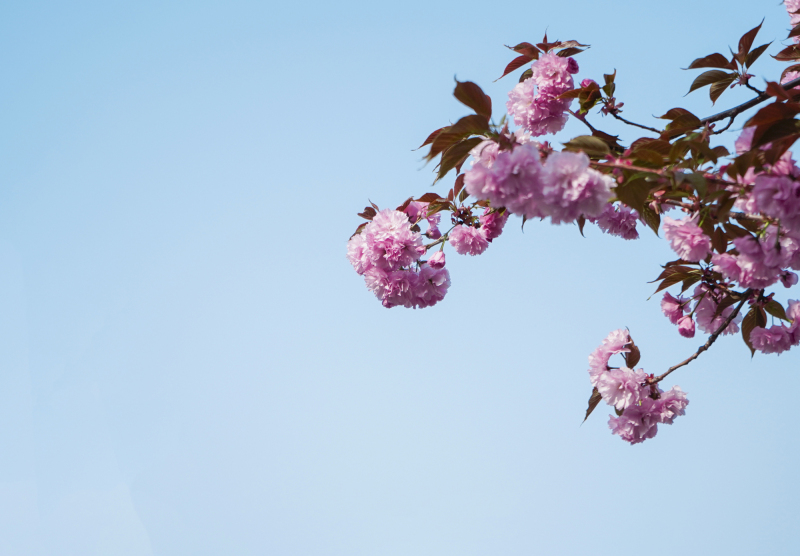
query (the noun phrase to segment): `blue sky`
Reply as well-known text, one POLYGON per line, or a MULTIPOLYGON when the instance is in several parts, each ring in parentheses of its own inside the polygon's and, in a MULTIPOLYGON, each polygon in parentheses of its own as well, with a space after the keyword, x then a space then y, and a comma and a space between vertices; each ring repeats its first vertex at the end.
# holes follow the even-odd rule
MULTIPOLYGON (((493 98, 497 116, 515 77, 493 82, 512 55, 503 45, 549 37, 592 44, 578 59, 581 79, 617 70, 617 94, 627 117, 644 123, 678 105, 705 116, 751 97, 745 90, 730 91, 712 108, 704 90, 683 97, 697 71, 681 71, 696 57, 725 49, 767 16, 756 44, 785 38, 789 19, 777 2, 651 2, 498 4, 412 1, 400 3, 120 2, 14 2, 0 8, 0 476, 0 554, 345 555, 621 554, 644 548, 651 554, 786 554, 796 552, 800 491, 796 396, 800 388, 797 353, 753 358, 739 338, 722 338, 709 354, 671 376, 689 395, 687 415, 643 445, 631 447, 609 434, 604 408, 580 426, 589 392, 586 357, 612 329, 629 326, 648 372, 660 372, 693 352, 702 339, 686 340, 661 315, 651 281, 672 252, 653 234, 629 243, 589 228, 585 240, 573 226, 512 222, 481 257, 447 256, 453 284, 444 303, 426 310, 383 309, 345 260, 345 245, 368 198, 385 208, 429 190, 433 175, 413 149, 433 130, 466 113, 452 97, 453 77, 477 81, 493 98)), ((765 57, 756 65, 757 83, 776 78, 783 66, 765 57)), ((592 121, 628 142, 640 135, 594 114, 592 121)), ((584 133, 573 122, 554 141, 584 133)))

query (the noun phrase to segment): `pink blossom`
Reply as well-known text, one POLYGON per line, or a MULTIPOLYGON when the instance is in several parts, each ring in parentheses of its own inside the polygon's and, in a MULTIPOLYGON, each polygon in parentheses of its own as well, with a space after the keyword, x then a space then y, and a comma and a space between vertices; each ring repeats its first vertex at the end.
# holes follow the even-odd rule
POLYGON ((483 253, 488 246, 488 240, 483 230, 481 229, 463 225, 457 225, 449 234, 449 242, 459 254, 477 255, 483 253))
POLYGON ((364 254, 371 264, 384 270, 395 270, 409 265, 418 260, 425 251, 422 241, 421 234, 411 231, 411 225, 406 214, 397 210, 385 209, 376 214, 373 219, 363 230, 365 242, 364 254))
POLYGON ((619 353, 627 353, 631 349, 624 347, 631 343, 630 335, 626 329, 619 329, 612 332, 605 338, 600 346, 589 355, 589 373, 591 382, 593 387, 597 387, 597 381, 600 375, 608 370, 608 362, 612 355, 619 353))
POLYGON ((443 251, 439 251, 429 258, 427 262, 430 267, 434 269, 439 269, 444 268, 445 264, 445 255, 443 251))
POLYGON ((615 183, 611 177, 589 168, 589 158, 584 152, 552 152, 545 162, 543 181, 544 183, 542 205, 554 224, 575 221, 579 216, 598 217, 603 211, 608 201, 612 197, 611 190, 615 183))
POLYGON ((657 433, 658 416, 653 410, 652 404, 643 405, 636 405, 629 407, 618 417, 611 416, 609 420, 609 426, 614 434, 618 435, 624 440, 632 444, 640 443, 649 438, 653 438, 657 433))
POLYGON ((752 195, 755 200, 758 211, 768 216, 780 219, 783 226, 793 230, 800 231, 800 182, 785 176, 762 175, 756 177, 752 195))
POLYGON ((590 86, 592 84, 597 84, 596 81, 592 80, 593 79, 586 78, 581 81, 580 86, 581 88, 585 88, 590 86))
POLYGON ((498 211, 487 208, 480 217, 481 229, 483 229, 487 239, 490 242, 501 235, 504 226, 508 219, 509 213, 506 211, 501 214, 498 211))
MULTIPOLYGON (((732 306, 727 307, 721 311, 719 315, 716 315, 718 303, 714 293, 710 291, 705 284, 699 284, 694 291, 694 297, 699 300, 695 303, 694 312, 698 328, 707 333, 711 334, 717 331, 734 310, 732 306)), ((738 333, 739 329, 738 324, 742 321, 742 316, 740 312, 723 331, 721 335, 726 335, 738 333)))
POLYGON ((695 324, 690 315, 686 315, 679 319, 677 324, 680 335, 687 338, 692 338, 695 334, 695 324))
POLYGON ((735 140, 734 144, 737 155, 740 155, 750 150, 755 131, 755 127, 745 127, 742 131, 738 138, 735 140))
POLYGON ((686 303, 687 300, 680 296, 676 300, 669 292, 665 292, 661 302, 661 307, 662 311, 672 324, 678 324, 678 322, 682 317, 684 313, 688 310, 686 303))
POLYGON ((382 303, 385 307, 389 308, 400 305, 411 308, 414 304, 415 292, 419 278, 416 272, 408 270, 386 271, 377 267, 372 267, 364 274, 367 287, 382 303))
POLYGON ((348 241, 347 250, 347 257, 354 268, 359 275, 363 275, 372 265, 371 259, 366 254, 367 248, 365 238, 363 232, 355 235, 348 241))
POLYGON ((566 113, 573 99, 557 99, 558 96, 574 88, 572 73, 578 72, 578 66, 574 59, 559 57, 553 52, 547 52, 532 64, 532 76, 516 86, 509 93, 509 100, 507 104, 508 113, 512 116, 516 124, 524 127, 534 136, 557 132, 563 129, 567 119, 566 113), (534 84, 538 90, 534 93, 534 84))
MULTIPOLYGON (((800 8, 800 0, 785 0, 784 3, 786 7, 787 13, 789 14, 791 26, 794 27, 800 23, 800 14, 796 13, 800 8)), ((794 43, 800 43, 800 39, 797 37, 793 37, 794 43)))
POLYGON ((476 163, 465 174, 465 187, 468 193, 478 199, 489 200, 492 206, 496 208, 504 207, 516 214, 531 217, 544 215, 537 212, 535 198, 541 189, 541 175, 543 170, 538 149, 532 144, 518 146, 511 151, 501 151, 490 168, 481 162, 476 163))
POLYGON ((798 283, 798 274, 788 271, 786 271, 780 275, 780 279, 785 288, 790 288, 798 283))
POLYGON ((725 277, 736 281, 742 286, 747 288, 762 289, 776 283, 786 267, 797 269, 800 265, 800 243, 789 231, 777 237, 777 228, 771 225, 760 240, 751 236, 738 237, 732 242, 740 254, 734 255, 727 253, 713 255, 712 260, 716 270, 720 271, 725 277))
MULTIPOLYGON (((435 268, 429 264, 421 268, 416 286, 413 292, 413 303, 415 307, 425 308, 434 305, 444 298, 450 285, 450 278, 448 270, 443 268, 435 268)), ((442 256, 442 265, 444 264, 442 256)))
POLYGON ((658 422, 665 424, 673 424, 674 418, 680 415, 685 415, 685 409, 689 402, 685 394, 678 385, 668 391, 660 393, 660 399, 653 401, 653 408, 658 415, 658 422))
POLYGON ((646 375, 641 369, 635 370, 625 367, 601 373, 597 379, 596 387, 605 402, 621 410, 637 403, 647 395, 647 390, 642 386, 646 380, 646 375))
POLYGON ((754 349, 766 354, 775 353, 779 354, 790 349, 793 339, 789 328, 783 325, 776 325, 769 328, 762 328, 758 327, 752 330, 750 338, 751 343, 754 349))
POLYGON ((666 239, 670 241, 672 249, 684 260, 691 262, 697 262, 706 258, 711 250, 711 241, 697 224, 700 215, 696 215, 680 220, 675 220, 667 216, 663 217, 663 226, 666 239))
POLYGON ((605 233, 616 236, 621 237, 626 240, 638 239, 639 235, 636 229, 637 222, 639 217, 637 212, 622 204, 606 204, 601 214, 597 217, 595 221, 600 229, 605 233))

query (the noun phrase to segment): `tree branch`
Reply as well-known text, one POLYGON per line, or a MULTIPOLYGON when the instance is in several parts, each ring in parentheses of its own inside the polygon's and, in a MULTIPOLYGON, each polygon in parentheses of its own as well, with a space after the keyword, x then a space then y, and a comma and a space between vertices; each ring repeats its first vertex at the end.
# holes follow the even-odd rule
POLYGON ((660 130, 650 127, 633 122, 626 119, 611 111, 608 112, 615 118, 629 125, 654 132, 655 133, 660 134, 661 132, 660 130))
MULTIPOLYGON (((697 127, 701 127, 707 123, 712 123, 727 118, 734 118, 741 113, 769 99, 772 96, 765 92, 760 94, 756 97, 740 105, 700 120, 700 125, 697 127)), ((797 78, 783 85, 784 90, 789 90, 800 84, 800 78, 797 78)))
POLYGON ((647 380, 647 384, 655 384, 661 381, 677 369, 686 365, 698 357, 703 352, 709 349, 719 336, 727 327, 739 313, 743 305, 750 297, 753 291, 752 289, 748 289, 743 295, 742 299, 731 314, 727 317, 723 323, 695 353, 680 363, 671 367, 663 374, 647 380))

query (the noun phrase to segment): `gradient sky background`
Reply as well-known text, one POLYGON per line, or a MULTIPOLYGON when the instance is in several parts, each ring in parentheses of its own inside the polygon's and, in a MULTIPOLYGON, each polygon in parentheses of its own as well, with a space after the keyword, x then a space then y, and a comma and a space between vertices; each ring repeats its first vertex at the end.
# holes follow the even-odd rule
MULTIPOLYGON (((609 433, 604 407, 580 427, 590 390, 586 357, 612 329, 628 326, 642 351, 645 370, 658 373, 689 355, 704 339, 684 340, 661 314, 651 283, 672 251, 652 234, 630 243, 588 227, 585 240, 574 227, 531 222, 522 234, 516 219, 480 258, 447 256, 453 284, 444 303, 426 310, 383 309, 345 260, 345 244, 368 197, 384 208, 431 189, 432 175, 412 150, 433 130, 467 113, 452 97, 453 76, 478 82, 492 95, 498 118, 515 76, 493 83, 513 54, 502 46, 549 37, 592 44, 579 58, 580 79, 618 70, 617 93, 629 118, 646 123, 675 105, 708 115, 751 97, 747 90, 730 91, 712 108, 705 90, 683 97, 697 71, 682 71, 694 58, 737 45, 738 37, 767 17, 756 44, 785 38, 789 19, 777 1, 568 2, 317 2, 7 2, 0 7, 0 480, 0 555, 500 555, 559 554, 800 554, 800 451, 797 425, 800 353, 751 357, 740 338, 722 338, 710 353, 670 377, 690 394, 688 413, 645 444, 631 447, 609 433)), ((757 84, 778 77, 782 65, 765 56, 756 66, 757 84)), ((629 141, 640 135, 594 114, 593 122, 629 141)), ((574 122, 556 140, 584 133, 574 122)))

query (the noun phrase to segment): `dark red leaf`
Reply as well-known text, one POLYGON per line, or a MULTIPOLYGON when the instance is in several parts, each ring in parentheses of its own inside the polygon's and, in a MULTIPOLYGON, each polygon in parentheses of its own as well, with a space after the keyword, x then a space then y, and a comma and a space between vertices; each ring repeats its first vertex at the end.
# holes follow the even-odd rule
POLYGON ((748 53, 746 57, 745 64, 748 68, 753 65, 753 64, 763 53, 771 44, 772 40, 770 43, 767 43, 760 46, 748 53))
POLYGON ((689 93, 699 88, 730 78, 735 78, 735 74, 730 73, 719 70, 710 70, 701 74, 695 79, 690 87, 689 93))
POLYGON ((415 200, 419 202, 428 203, 436 201, 443 200, 439 194, 434 192, 428 192, 415 200))
POLYGON ((800 46, 795 44, 787 47, 782 50, 776 55, 771 57, 779 61, 788 61, 800 59, 800 46))
POLYGON ((712 84, 709 91, 710 98, 713 105, 719 97, 733 82, 736 78, 736 74, 731 74, 724 79, 723 79, 712 84))
POLYGON ((800 112, 800 104, 794 103, 783 103, 777 102, 768 105, 762 108, 744 124, 744 127, 748 127, 769 124, 785 119, 793 117, 800 112))
POLYGON ((358 213, 358 217, 359 216, 367 220, 372 220, 374 216, 376 216, 377 212, 376 211, 373 207, 369 206, 365 207, 364 211, 362 213, 358 213))
POLYGON ((571 47, 557 52, 557 56, 562 57, 568 57, 576 55, 584 51, 584 49, 574 48, 576 47, 571 47))
POLYGON ((437 136, 444 128, 439 128, 430 134, 424 142, 418 148, 418 149, 423 147, 433 142, 434 140, 437 136))
POLYGON ((763 18, 760 24, 743 35, 740 39, 738 47, 739 49, 737 57, 740 63, 745 64, 746 57, 749 52, 755 37, 763 24, 763 18))
POLYGON ((465 174, 459 174, 455 180, 454 189, 455 194, 459 194, 463 188, 464 186, 465 174))
POLYGON ((597 389, 598 388, 594 388, 588 402, 588 406, 586 412, 585 418, 584 419, 584 423, 589 416, 597 406, 602 399, 602 398, 597 389))
POLYGON ((506 67, 503 73, 496 81, 526 64, 532 61, 535 58, 525 55, 523 55, 516 58, 509 63, 506 67))
POLYGON ((717 53, 715 53, 704 57, 696 59, 691 63, 687 69, 705 68, 706 67, 726 69, 735 69, 735 63, 731 60, 730 62, 724 55, 717 53))
POLYGON ((487 120, 491 118, 492 109, 492 105, 490 97, 484 93, 480 87, 472 82, 460 82, 456 80, 457 84, 454 91, 454 95, 456 99, 475 111, 479 115, 484 116, 487 120))
POLYGON ((448 148, 443 154, 438 173, 437 180, 442 178, 452 169, 462 164, 469 155, 469 151, 476 146, 481 143, 484 139, 480 137, 469 138, 448 148))
POLYGON ((510 49, 521 54, 522 55, 530 57, 532 59, 538 59, 540 54, 540 50, 530 43, 524 42, 512 47, 508 46, 506 47, 510 49))

